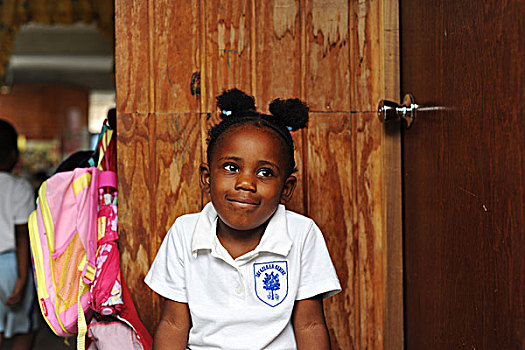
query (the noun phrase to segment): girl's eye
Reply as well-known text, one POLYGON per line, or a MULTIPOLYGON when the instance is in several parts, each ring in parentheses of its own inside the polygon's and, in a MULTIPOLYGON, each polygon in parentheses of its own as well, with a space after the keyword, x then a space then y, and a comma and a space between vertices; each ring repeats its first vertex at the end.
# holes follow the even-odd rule
POLYGON ((236 172, 238 170, 238 166, 232 163, 227 163, 223 166, 223 170, 224 169, 229 172, 236 172))
POLYGON ((259 170, 258 169, 257 175, 263 177, 267 177, 274 176, 274 172, 270 169, 266 168, 264 168, 259 170))

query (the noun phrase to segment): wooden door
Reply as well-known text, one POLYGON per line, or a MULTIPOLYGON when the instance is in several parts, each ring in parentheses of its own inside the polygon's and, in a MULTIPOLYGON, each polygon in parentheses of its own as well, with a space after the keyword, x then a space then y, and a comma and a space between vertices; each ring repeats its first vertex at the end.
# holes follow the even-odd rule
POLYGON ((524 2, 519 0, 422 1, 401 0, 401 93, 411 92, 421 107, 444 106, 447 110, 421 111, 412 127, 403 136, 405 299, 405 338, 407 349, 523 349, 525 345, 525 206, 525 130, 524 104, 525 90, 524 2))

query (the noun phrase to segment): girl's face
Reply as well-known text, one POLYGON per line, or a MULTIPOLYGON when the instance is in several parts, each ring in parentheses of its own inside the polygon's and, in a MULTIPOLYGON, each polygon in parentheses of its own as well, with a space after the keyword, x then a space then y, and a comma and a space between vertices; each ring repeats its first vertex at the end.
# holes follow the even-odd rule
POLYGON ((208 164, 201 164, 201 187, 211 195, 211 199, 221 221, 231 229, 244 231, 257 229, 266 223, 274 213, 279 203, 288 201, 291 197, 296 183, 296 177, 287 174, 287 154, 283 148, 283 141, 273 131, 248 124, 232 127, 219 137, 215 146, 208 164))

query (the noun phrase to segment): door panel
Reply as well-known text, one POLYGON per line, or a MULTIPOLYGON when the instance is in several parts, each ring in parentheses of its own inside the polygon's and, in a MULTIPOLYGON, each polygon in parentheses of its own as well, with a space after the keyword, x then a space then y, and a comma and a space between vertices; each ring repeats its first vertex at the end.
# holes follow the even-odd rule
POLYGON ((403 134, 405 297, 405 335, 408 349, 474 348, 479 349, 518 349, 525 345, 524 258, 525 248, 524 179, 525 171, 524 150, 525 140, 523 68, 524 46, 522 21, 524 6, 522 1, 471 1, 451 2, 402 0, 401 5, 401 84, 403 93, 411 92, 421 107, 442 106, 447 110, 419 112, 414 126, 403 134))

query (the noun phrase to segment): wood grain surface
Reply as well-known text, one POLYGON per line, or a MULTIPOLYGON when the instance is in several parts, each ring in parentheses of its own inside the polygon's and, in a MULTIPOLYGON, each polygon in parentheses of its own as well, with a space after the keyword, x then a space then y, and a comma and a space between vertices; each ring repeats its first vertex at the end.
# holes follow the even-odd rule
POLYGON ((206 49, 206 75, 203 79, 208 87, 206 91, 204 108, 205 112, 211 112, 215 110, 215 96, 225 89, 236 87, 248 93, 253 94, 253 80, 252 72, 253 66, 252 53, 253 47, 252 39, 253 21, 251 0, 227 0, 225 1, 205 1, 204 12, 204 18, 205 42, 200 44, 206 49))
POLYGON ((306 72, 304 77, 305 97, 313 111, 349 111, 352 105, 351 86, 353 79, 350 70, 350 29, 349 12, 353 1, 341 0, 307 0, 305 4, 305 68, 306 72))
POLYGON ((150 34, 151 26, 149 22, 149 10, 148 6, 150 2, 142 1, 116 0, 115 5, 115 61, 116 103, 117 113, 150 113, 153 109, 153 98, 152 87, 154 83, 151 74, 150 60, 153 59, 149 48, 154 44, 150 40, 150 34))
POLYGON ((313 114, 308 131, 307 141, 308 147, 308 173, 307 177, 308 199, 308 214, 318 225, 323 233, 340 281, 343 291, 335 296, 325 300, 325 311, 333 348, 338 349, 347 349, 358 348, 359 340, 358 318, 360 313, 359 307, 358 246, 356 211, 356 195, 354 185, 355 167, 351 166, 353 157, 352 146, 353 140, 351 120, 348 115, 336 114, 320 114, 313 114))
POLYGON ((154 1, 153 7, 154 29, 151 37, 153 53, 152 77, 154 81, 154 112, 159 113, 170 113, 174 111, 180 113, 199 112, 200 96, 191 90, 192 80, 195 73, 200 74, 200 63, 199 51, 200 47, 199 0, 188 1, 185 7, 176 1, 166 0, 154 1))
POLYGON ((273 0, 269 1, 258 1, 255 10, 255 24, 254 29, 257 40, 255 42, 255 92, 258 98, 258 107, 267 112, 269 102, 275 98, 302 97, 301 82, 302 48, 301 36, 304 30, 301 26, 301 9, 299 0, 273 0))
POLYGON ((186 4, 165 0, 144 1, 116 0, 117 39, 116 68, 119 131, 120 225, 123 269, 141 317, 150 331, 154 330, 160 316, 161 300, 141 282, 169 226, 178 215, 199 210, 209 199, 202 195, 198 186, 198 164, 205 159, 207 129, 216 122, 215 96, 224 89, 236 87, 254 95, 259 109, 266 112, 272 98, 300 97, 308 102, 312 112, 308 129, 295 133, 298 187, 288 208, 312 217, 322 229, 343 287, 342 293, 325 301, 325 311, 334 349, 383 348, 388 291, 386 287, 387 250, 389 241, 385 239, 383 161, 385 136, 374 112, 376 104, 392 80, 386 82, 384 66, 390 51, 395 51, 395 43, 385 49, 384 16, 395 17, 386 4, 391 1, 323 0, 220 1, 194 0, 186 4), (190 83, 195 72, 200 73, 200 94, 191 94, 190 83))

